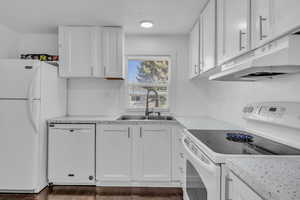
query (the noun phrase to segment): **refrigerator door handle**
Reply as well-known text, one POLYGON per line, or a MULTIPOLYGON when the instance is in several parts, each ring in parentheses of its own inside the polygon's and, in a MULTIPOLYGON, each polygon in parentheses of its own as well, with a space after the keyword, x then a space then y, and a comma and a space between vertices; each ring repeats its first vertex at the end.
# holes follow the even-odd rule
POLYGON ((34 116, 33 106, 34 100, 35 99, 28 99, 28 104, 29 118, 30 122, 34 129, 37 134, 39 130, 35 117, 34 116))
POLYGON ((28 90, 28 107, 29 115, 29 119, 33 127, 37 134, 39 130, 38 124, 37 126, 36 119, 35 120, 34 116, 33 106, 34 100, 36 100, 33 94, 33 90, 35 85, 35 80, 40 68, 40 66, 37 66, 35 70, 34 75, 30 83, 28 90))

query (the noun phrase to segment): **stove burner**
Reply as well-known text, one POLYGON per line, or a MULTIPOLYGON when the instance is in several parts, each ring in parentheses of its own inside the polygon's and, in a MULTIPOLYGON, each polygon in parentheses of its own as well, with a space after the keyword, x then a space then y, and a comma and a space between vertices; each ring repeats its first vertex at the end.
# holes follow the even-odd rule
POLYGON ((230 141, 238 142, 243 143, 249 143, 253 142, 253 136, 244 134, 236 133, 227 133, 226 135, 226 139, 230 141))

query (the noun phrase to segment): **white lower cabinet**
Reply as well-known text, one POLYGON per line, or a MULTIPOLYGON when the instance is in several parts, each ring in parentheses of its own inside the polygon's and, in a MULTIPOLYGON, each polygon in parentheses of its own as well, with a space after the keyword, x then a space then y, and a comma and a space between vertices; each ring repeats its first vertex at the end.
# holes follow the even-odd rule
POLYGON ((139 142, 140 144, 137 153, 139 153, 139 167, 138 171, 140 172, 139 181, 171 181, 171 129, 166 126, 155 126, 149 125, 140 127, 139 142))
POLYGON ((185 166, 185 161, 183 145, 182 141, 184 136, 184 131, 183 129, 178 127, 174 130, 174 134, 172 138, 173 140, 172 145, 173 143, 172 151, 173 155, 172 156, 172 181, 180 182, 181 184, 184 182, 185 166), (176 130, 176 134, 175 132, 176 130))
POLYGON ((147 185, 147 183, 156 183, 160 182, 169 183, 171 182, 172 155, 171 151, 172 147, 172 134, 171 127, 159 125, 107 125, 99 124, 97 126, 96 143, 96 175, 97 185, 110 186, 123 185, 136 185, 151 186, 151 184, 147 185))
POLYGON ((50 124, 49 127, 48 168, 48 177, 50 183, 59 184, 73 185, 80 184, 94 184, 95 182, 95 125, 66 124, 50 124))
POLYGON ((238 177, 230 171, 229 172, 226 177, 225 184, 225 197, 222 198, 222 200, 229 200, 227 199, 234 200, 264 200, 257 194, 247 185, 238 177))
POLYGON ((132 155, 132 139, 131 128, 126 125, 97 125, 96 149, 96 153, 97 157, 96 162, 96 179, 102 181, 131 181, 132 155))

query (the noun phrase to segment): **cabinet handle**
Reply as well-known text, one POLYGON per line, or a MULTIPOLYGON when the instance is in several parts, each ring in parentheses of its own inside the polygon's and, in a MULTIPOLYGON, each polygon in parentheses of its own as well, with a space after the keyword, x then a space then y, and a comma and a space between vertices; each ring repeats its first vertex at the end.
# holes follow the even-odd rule
POLYGON ((268 19, 261 16, 259 16, 259 27, 260 31, 259 29, 260 40, 262 40, 268 36, 266 35, 264 35, 263 32, 263 22, 267 20, 268 19))
POLYGON ((197 65, 194 65, 194 74, 197 74, 197 65))
POLYGON ((182 153, 180 153, 180 157, 183 158, 184 158, 184 154, 182 153))
POLYGON ((225 200, 231 200, 233 199, 229 198, 229 183, 233 181, 233 179, 232 179, 227 175, 225 178, 225 200))
POLYGON ((94 71, 93 66, 90 67, 91 75, 92 77, 94 75, 94 71))
POLYGON ((142 127, 140 127, 140 136, 142 139, 142 127))
POLYGON ((130 128, 128 126, 128 138, 130 138, 130 128))
POLYGON ((239 50, 242 51, 244 49, 246 48, 242 45, 242 40, 244 35, 246 35, 246 33, 241 30, 239 32, 239 50))
POLYGON ((103 70, 104 72, 103 71, 104 74, 104 78, 106 75, 106 67, 105 65, 103 70))

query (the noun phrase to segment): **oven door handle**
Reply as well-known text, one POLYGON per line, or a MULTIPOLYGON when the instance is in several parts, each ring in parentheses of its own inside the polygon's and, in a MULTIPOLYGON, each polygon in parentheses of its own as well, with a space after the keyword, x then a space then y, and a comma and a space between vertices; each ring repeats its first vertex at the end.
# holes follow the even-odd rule
POLYGON ((186 152, 191 156, 193 160, 194 160, 202 166, 207 170, 211 172, 211 173, 215 173, 215 164, 201 152, 200 151, 202 158, 203 156, 205 160, 203 160, 195 155, 189 148, 185 142, 184 143, 184 139, 183 138, 182 142, 186 152))

